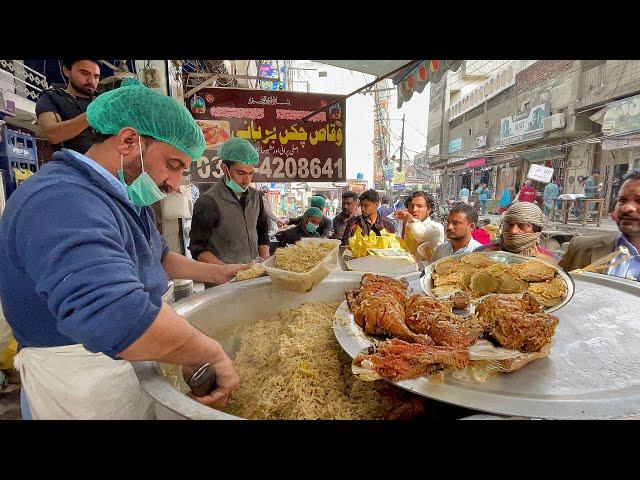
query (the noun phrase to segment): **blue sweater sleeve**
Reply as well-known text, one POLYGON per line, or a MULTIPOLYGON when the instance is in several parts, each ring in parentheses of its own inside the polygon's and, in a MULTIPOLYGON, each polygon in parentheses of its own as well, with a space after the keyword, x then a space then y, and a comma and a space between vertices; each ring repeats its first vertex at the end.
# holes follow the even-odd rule
POLYGON ((16 254, 22 267, 34 281, 37 294, 46 301, 50 311, 56 319, 58 330, 92 352, 101 352, 114 359, 144 333, 157 317, 161 306, 151 303, 150 296, 144 289, 130 255, 125 248, 122 232, 126 225, 121 217, 119 221, 111 208, 92 192, 80 186, 65 184, 62 189, 51 188, 37 192, 25 204, 15 221, 16 254), (69 205, 69 198, 73 198, 73 204, 69 205))

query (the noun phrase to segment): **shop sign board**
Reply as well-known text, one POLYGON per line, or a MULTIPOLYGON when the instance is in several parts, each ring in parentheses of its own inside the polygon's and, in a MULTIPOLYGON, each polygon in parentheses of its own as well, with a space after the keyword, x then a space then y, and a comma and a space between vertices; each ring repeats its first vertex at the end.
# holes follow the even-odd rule
POLYGON ((222 143, 232 137, 245 138, 253 144, 260 156, 253 178, 253 182, 337 182, 346 180, 346 127, 345 96, 302 92, 272 91, 226 88, 202 89, 185 100, 187 107, 204 133, 207 148, 202 157, 192 164, 192 177, 195 183, 213 183, 223 176, 217 150, 222 143), (341 102, 305 121, 299 120, 336 100, 341 102))
POLYGON ((635 132, 640 130, 640 95, 631 97, 616 101, 609 104, 602 125, 602 132, 606 135, 611 135, 620 134, 628 132, 635 132))
POLYGON ((448 153, 452 153, 458 151, 462 149, 463 141, 464 140, 460 137, 453 140, 449 141, 448 148, 448 153))
POLYGON ((528 110, 509 117, 502 118, 501 123, 499 145, 503 146, 520 143, 543 137, 544 118, 550 115, 550 105, 548 102, 536 106, 528 110))

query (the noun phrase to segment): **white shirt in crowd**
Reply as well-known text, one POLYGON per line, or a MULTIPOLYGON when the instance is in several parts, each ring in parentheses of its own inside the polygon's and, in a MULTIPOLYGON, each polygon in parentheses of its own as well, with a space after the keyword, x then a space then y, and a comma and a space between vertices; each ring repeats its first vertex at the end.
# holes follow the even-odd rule
POLYGON ((481 243, 472 238, 466 246, 461 248, 454 252, 451 242, 448 240, 440 244, 435 250, 432 260, 435 261, 455 254, 470 253, 482 245, 481 243))

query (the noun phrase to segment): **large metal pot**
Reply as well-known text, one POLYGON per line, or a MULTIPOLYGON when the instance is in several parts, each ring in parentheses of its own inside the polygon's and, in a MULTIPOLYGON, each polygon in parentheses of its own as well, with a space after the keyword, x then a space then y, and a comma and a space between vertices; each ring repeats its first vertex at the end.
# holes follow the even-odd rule
MULTIPOLYGON (((311 293, 303 294, 284 291, 272 285, 268 277, 224 285, 195 294, 173 305, 176 311, 204 333, 219 341, 228 355, 233 356, 239 347, 241 329, 278 312, 284 308, 295 307, 306 301, 343 301, 345 290, 358 286, 362 273, 335 271, 318 284, 311 293)), ((239 419, 233 416, 198 403, 179 391, 180 386, 185 387, 177 367, 148 362, 134 362, 134 368, 143 388, 156 402, 156 416, 160 419, 239 419)))

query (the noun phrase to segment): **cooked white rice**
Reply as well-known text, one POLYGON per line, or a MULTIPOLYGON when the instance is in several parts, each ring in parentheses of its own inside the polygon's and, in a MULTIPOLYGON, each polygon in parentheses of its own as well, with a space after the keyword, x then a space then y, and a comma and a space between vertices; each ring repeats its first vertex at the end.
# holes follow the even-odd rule
POLYGON ((335 338, 332 327, 333 319, 338 303, 309 302, 292 309, 285 309, 268 319, 260 321, 249 327, 242 336, 240 348, 235 357, 234 364, 242 383, 232 394, 229 403, 224 410, 234 415, 250 419, 375 419, 392 418, 410 406, 406 402, 411 395, 383 382, 363 382, 355 378, 351 371, 351 360, 342 350, 335 338))

